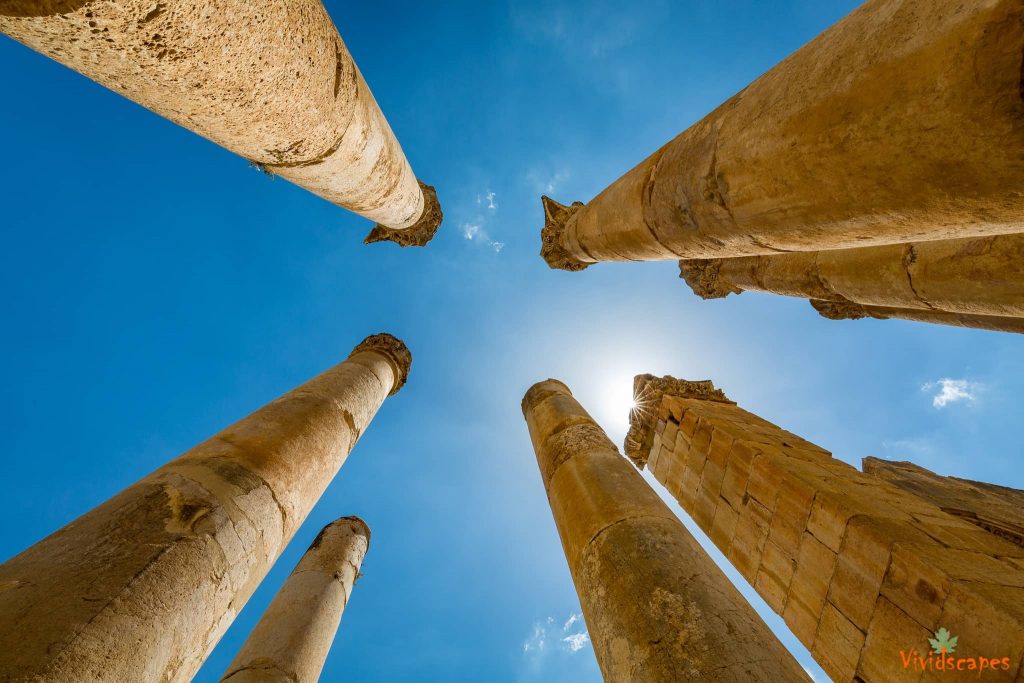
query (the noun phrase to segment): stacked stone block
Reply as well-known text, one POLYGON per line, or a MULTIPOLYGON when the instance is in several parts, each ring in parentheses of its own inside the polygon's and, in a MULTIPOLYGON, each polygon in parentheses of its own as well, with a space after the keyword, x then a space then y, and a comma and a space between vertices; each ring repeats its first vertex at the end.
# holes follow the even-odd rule
POLYGON ((959 637, 958 657, 1008 658, 1010 669, 988 672, 993 680, 1024 681, 1024 550, 942 510, 930 502, 833 458, 827 451, 737 406, 708 384, 645 376, 636 378, 637 404, 625 450, 639 467, 647 466, 808 649, 835 681, 952 680, 942 672, 905 669, 899 654, 915 648, 926 656, 931 633, 942 627, 959 637))

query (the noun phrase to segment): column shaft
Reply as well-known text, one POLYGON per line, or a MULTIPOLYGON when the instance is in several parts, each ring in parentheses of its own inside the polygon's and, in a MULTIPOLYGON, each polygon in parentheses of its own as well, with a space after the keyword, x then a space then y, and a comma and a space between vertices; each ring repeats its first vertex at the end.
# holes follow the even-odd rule
POLYGON ((935 310, 976 315, 1024 317, 1024 234, 1007 235, 816 252, 798 252, 778 255, 680 261, 681 278, 702 298, 718 298, 743 291, 758 291, 828 301, 847 301, 867 305, 924 310, 935 310))
POLYGON ((580 269, 594 262, 726 257, 858 247, 904 242, 1023 232, 1024 202, 1017 190, 1024 180, 1024 104, 1021 99, 1020 78, 1024 48, 1024 9, 1018 0, 870 0, 625 174, 585 206, 564 207, 547 199, 542 254, 553 268, 580 269))
POLYGON ((640 375, 635 380, 635 409, 625 451, 641 468, 646 465, 729 560, 785 622, 834 681, 885 682, 899 680, 932 680, 915 663, 903 664, 899 653, 916 650, 925 659, 932 652, 928 641, 939 628, 945 628, 963 644, 956 655, 999 661, 988 673, 1000 680, 1021 680, 1024 651, 1024 550, 946 512, 924 499, 857 470, 817 446, 745 410, 708 389, 707 383, 640 375))
POLYGON ((810 304, 823 317, 833 320, 872 318, 879 319, 899 319, 945 325, 1005 332, 1024 333, 1024 317, 989 316, 929 310, 895 308, 891 307, 869 306, 847 302, 825 301, 811 299, 810 304))
POLYGON ((368 548, 370 532, 365 523, 356 516, 337 520, 323 529, 281 588, 251 633, 221 680, 232 683, 314 683, 318 680, 368 548))
POLYGON ((549 380, 534 385, 523 399, 523 409, 550 504, 601 670, 607 681, 644 682, 706 679, 720 681, 807 681, 801 668, 648 484, 624 458, 561 382, 549 380))
POLYGON ((121 2, 85 2, 81 0, 13 0, 0 6, 0 31, 159 114, 338 205, 395 230, 422 228, 421 218, 441 221, 438 207, 425 207, 424 194, 399 144, 320 0, 256 3, 245 0, 125 0, 121 2))
POLYGON ((359 344, 346 361, 284 395, 197 446, 0 566, 0 679, 64 681, 189 681, 315 504, 386 397, 402 386, 412 358, 401 342, 389 335, 376 335, 359 344))

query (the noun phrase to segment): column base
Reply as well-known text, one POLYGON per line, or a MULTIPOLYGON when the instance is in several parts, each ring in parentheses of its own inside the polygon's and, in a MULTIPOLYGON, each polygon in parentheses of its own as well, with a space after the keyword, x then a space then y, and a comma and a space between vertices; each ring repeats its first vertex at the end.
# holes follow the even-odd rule
POLYGON ((424 209, 420 218, 413 226, 403 229, 393 229, 378 223, 364 239, 364 245, 383 241, 389 241, 397 244, 401 247, 414 246, 425 246, 436 234, 443 220, 443 213, 438 200, 435 188, 422 182, 418 181, 424 197, 424 209))

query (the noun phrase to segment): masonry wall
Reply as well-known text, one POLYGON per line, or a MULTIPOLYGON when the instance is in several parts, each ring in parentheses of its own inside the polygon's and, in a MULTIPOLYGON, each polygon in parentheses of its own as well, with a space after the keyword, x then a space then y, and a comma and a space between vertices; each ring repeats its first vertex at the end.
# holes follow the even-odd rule
POLYGON ((927 658, 932 633, 942 626, 958 638, 957 657, 1008 658, 1005 669, 985 672, 985 680, 1024 681, 1024 550, 942 510, 934 504, 833 458, 829 452, 728 402, 681 398, 665 395, 657 405, 645 463, 739 571, 785 622, 835 681, 977 680, 977 672, 918 671, 903 666, 900 652, 916 651, 927 658))

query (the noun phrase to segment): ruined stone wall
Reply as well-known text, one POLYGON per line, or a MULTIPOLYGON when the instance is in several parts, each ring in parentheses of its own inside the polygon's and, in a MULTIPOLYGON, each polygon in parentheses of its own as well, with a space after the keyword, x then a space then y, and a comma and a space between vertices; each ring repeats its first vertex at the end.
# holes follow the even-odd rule
POLYGON ((929 656, 929 638, 942 627, 958 638, 956 658, 997 659, 989 680, 1024 681, 1024 550, 942 510, 927 500, 833 458, 827 451, 737 406, 720 395, 687 393, 694 383, 678 383, 682 390, 672 395, 672 382, 642 376, 637 378, 638 407, 626 445, 628 455, 641 467, 646 465, 787 625, 835 681, 956 680, 940 671, 915 671, 913 659, 905 668, 900 654, 929 656))

